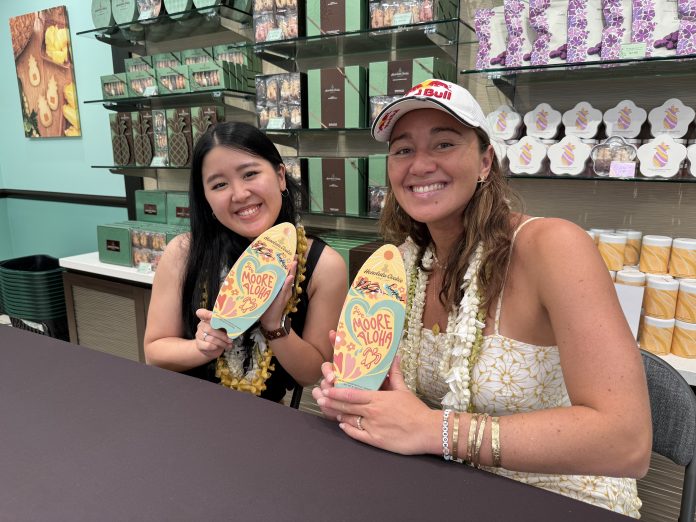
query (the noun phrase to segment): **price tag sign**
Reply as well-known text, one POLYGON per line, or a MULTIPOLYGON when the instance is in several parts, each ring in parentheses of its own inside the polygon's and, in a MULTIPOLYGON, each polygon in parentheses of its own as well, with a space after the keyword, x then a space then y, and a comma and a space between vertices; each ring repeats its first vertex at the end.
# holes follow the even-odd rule
POLYGON ((646 52, 646 44, 643 42, 639 42, 635 43, 626 43, 621 45, 620 55, 620 59, 640 59, 645 58, 646 52))
POLYGON ((620 178, 635 178, 635 174, 636 164, 633 162, 626 162, 612 161, 610 165, 609 177, 620 178))
POLYGON ((143 96, 146 97, 153 96, 158 94, 157 87, 158 86, 149 86, 144 89, 143 96))
POLYGON ((282 31, 279 27, 275 29, 269 30, 267 34, 266 41, 277 41, 281 39, 282 37, 282 31))
POLYGON ((402 13, 394 15, 392 20, 392 24, 396 26, 401 25, 406 25, 412 23, 412 16, 410 12, 406 13, 402 13))
POLYGON ((140 262, 137 267, 138 274, 139 273, 148 273, 152 272, 152 263, 140 262))
POLYGON ((267 127, 267 129, 284 129, 285 127, 285 119, 282 117, 277 117, 273 118, 270 118, 267 127))
POLYGON ((153 167, 166 167, 167 163, 164 157, 160 156, 155 156, 152 160, 150 166, 153 167))

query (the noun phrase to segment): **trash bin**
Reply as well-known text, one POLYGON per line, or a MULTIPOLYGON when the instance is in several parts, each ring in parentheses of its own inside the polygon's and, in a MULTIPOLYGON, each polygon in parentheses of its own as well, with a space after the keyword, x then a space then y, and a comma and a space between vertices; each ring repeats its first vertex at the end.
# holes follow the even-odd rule
POLYGON ((9 316, 12 326, 65 340, 69 339, 62 276, 62 271, 56 258, 45 255, 36 255, 0 261, 0 302, 5 314, 9 316))

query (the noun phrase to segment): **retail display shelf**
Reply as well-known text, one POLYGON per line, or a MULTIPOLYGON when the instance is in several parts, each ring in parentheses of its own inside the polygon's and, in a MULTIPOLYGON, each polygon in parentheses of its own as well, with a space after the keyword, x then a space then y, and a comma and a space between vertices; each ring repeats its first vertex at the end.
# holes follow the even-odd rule
POLYGON ((637 182, 660 183, 696 183, 696 177, 691 176, 685 177, 676 176, 672 178, 652 177, 639 177, 629 178, 609 177, 595 176, 591 177, 587 176, 555 175, 551 174, 541 175, 531 175, 522 174, 518 175, 506 175, 507 179, 514 180, 524 179, 551 180, 575 180, 579 181, 624 182, 637 182))
POLYGON ((59 259, 60 266, 67 269, 110 277, 138 283, 152 284, 154 279, 154 272, 141 272, 136 268, 104 263, 100 262, 98 252, 89 253, 62 258, 59 259))
POLYGON ((224 5, 218 5, 213 7, 208 7, 161 15, 156 17, 127 23, 81 31, 75 34, 96 39, 107 44, 118 47, 131 47, 143 45, 147 42, 162 42, 182 39, 200 35, 212 35, 216 33, 229 33, 230 43, 236 39, 243 43, 250 43, 252 18, 250 13, 240 9, 224 5))
POLYGON ((121 111, 128 109, 136 110, 158 106, 174 107, 179 106, 188 106, 204 104, 222 104, 255 114, 254 94, 246 92, 226 90, 220 91, 207 91, 184 93, 161 94, 151 96, 133 97, 114 99, 108 99, 86 100, 84 104, 101 104, 108 109, 121 111))

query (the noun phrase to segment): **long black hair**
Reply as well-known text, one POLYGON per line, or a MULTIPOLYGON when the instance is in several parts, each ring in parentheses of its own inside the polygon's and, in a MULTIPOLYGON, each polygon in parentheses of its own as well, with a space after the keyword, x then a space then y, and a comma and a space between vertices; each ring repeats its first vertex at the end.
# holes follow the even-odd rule
MULTIPOLYGON (((232 265, 251 242, 223 225, 213 216, 212 210, 205 196, 202 175, 202 167, 205 156, 217 145, 248 153, 266 160, 278 171, 284 162, 275 146, 265 134, 251 125, 235 122, 225 122, 211 127, 196 143, 193 152, 189 189, 191 230, 188 257, 183 279, 181 309, 184 326, 184 333, 187 338, 193 338, 199 321, 194 312, 201 307, 211 310, 220 287, 222 271, 232 265)), ((299 189, 292 177, 286 174, 287 193, 283 193, 281 208, 275 224, 284 222, 297 223, 296 195, 299 189)))

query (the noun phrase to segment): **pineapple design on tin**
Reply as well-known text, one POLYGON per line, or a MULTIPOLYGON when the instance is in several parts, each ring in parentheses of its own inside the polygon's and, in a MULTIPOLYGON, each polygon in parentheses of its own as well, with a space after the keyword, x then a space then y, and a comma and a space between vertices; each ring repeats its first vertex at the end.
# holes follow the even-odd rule
POLYGON ((133 144, 136 165, 141 166, 149 166, 152 160, 153 155, 152 132, 152 115, 150 111, 132 112, 133 144))
POLYGON ((192 146, 191 123, 191 113, 189 108, 167 109, 167 126, 169 157, 169 163, 171 166, 182 167, 190 165, 192 146))
POLYGON ((132 139, 131 118, 130 113, 117 113, 109 115, 111 128, 114 163, 119 166, 131 164, 132 139))
POLYGON ((218 114, 218 108, 214 106, 191 107, 191 120, 192 140, 192 144, 195 145, 199 138, 212 126, 223 119, 218 114))

